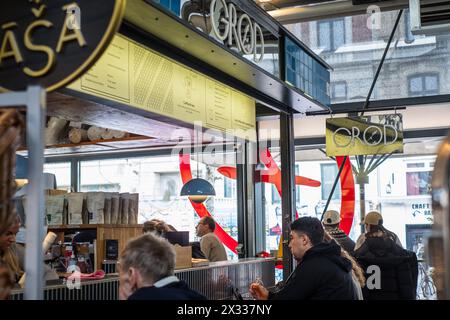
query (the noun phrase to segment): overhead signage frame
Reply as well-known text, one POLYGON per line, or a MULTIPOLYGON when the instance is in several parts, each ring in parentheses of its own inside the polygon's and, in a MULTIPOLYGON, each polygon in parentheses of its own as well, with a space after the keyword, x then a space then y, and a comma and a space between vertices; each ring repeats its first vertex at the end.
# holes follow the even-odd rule
POLYGON ((376 115, 357 117, 330 118, 326 120, 326 152, 327 156, 371 155, 380 154, 399 153, 403 153, 403 123, 401 114, 391 114, 389 115, 376 115))

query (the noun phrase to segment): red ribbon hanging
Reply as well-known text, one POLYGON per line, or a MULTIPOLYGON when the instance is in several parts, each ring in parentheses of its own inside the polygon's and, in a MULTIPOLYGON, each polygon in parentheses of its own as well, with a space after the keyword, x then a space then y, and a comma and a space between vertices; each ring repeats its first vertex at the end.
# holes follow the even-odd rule
MULTIPOLYGON (((265 150, 261 150, 260 155, 261 160, 266 166, 269 169, 265 174, 272 177, 270 180, 274 182, 273 183, 275 186, 281 198, 282 194, 281 177, 281 172, 278 166, 274 160, 273 159, 269 150, 267 149, 263 149, 265 150)), ((298 213, 296 210, 295 218, 298 219, 298 213)))
MULTIPOLYGON (((192 175, 190 163, 190 154, 184 154, 180 153, 179 157, 180 165, 180 172, 183 184, 185 184, 192 179, 192 175)), ((234 239, 227 233, 223 229, 220 224, 216 222, 216 227, 214 232, 217 236, 223 243, 227 247, 232 251, 237 254, 236 248, 239 243, 234 239)), ((212 216, 206 208, 202 203, 196 203, 190 200, 190 202, 196 212, 200 218, 207 216, 212 216)))
MULTIPOLYGON (((355 186, 350 159, 349 157, 345 162, 344 167, 340 175, 341 197, 341 207, 340 214, 341 218, 340 227, 347 235, 349 234, 353 223, 354 214, 355 198, 355 186)), ((344 160, 345 156, 337 156, 336 159, 339 169, 342 164, 344 160)))

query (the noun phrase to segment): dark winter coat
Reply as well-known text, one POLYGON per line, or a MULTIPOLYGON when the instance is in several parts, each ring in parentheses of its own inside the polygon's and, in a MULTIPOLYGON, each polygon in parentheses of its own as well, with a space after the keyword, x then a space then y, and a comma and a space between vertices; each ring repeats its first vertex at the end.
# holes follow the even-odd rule
POLYGON ((332 238, 334 238, 342 248, 346 251, 351 255, 353 255, 354 250, 355 246, 355 242, 351 239, 348 236, 345 232, 338 228, 336 229, 328 230, 328 232, 332 238))
POLYGON ((280 300, 357 300, 357 295, 352 278, 352 265, 349 260, 341 256, 341 247, 333 241, 330 243, 321 243, 313 247, 306 252, 302 260, 288 279, 282 289, 275 293, 269 293, 269 299, 280 300))
POLYGON ((161 287, 157 287, 153 286, 140 288, 131 295, 127 300, 206 300, 206 297, 195 291, 189 288, 186 282, 180 280, 180 281, 171 283, 165 286, 161 287))
POLYGON ((412 300, 416 298, 417 281, 418 273, 418 265, 415 253, 404 249, 399 246, 391 239, 384 237, 368 237, 360 248, 355 251, 355 257, 366 273, 367 284, 363 290, 364 300, 412 300), (380 267, 380 288, 371 287, 371 283, 375 284, 371 276, 376 274, 372 271, 367 274, 368 268, 371 265, 380 267))

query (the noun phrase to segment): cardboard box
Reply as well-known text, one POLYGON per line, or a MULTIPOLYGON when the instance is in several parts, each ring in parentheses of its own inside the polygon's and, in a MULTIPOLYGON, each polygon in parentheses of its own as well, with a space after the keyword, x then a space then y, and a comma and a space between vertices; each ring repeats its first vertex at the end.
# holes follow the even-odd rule
POLYGON ((68 224, 72 225, 77 224, 82 224, 83 222, 82 216, 83 210, 83 194, 81 193, 71 193, 66 195, 66 197, 68 204, 68 224))
POLYGON ((46 196, 45 205, 45 212, 47 220, 48 225, 62 225, 63 223, 64 207, 64 200, 65 200, 63 195, 58 195, 60 196, 46 196))
POLYGON ((191 261, 192 253, 192 247, 190 246, 186 246, 182 247, 182 246, 176 244, 174 247, 176 255, 176 262, 175 269, 179 269, 190 268, 192 267, 192 259, 191 261))

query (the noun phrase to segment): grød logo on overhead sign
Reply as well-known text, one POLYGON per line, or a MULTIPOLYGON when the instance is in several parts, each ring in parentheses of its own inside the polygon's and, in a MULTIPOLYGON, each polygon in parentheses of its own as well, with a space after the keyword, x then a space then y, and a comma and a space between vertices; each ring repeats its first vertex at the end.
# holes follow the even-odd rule
POLYGON ((366 155, 396 153, 403 153, 403 126, 401 114, 393 114, 391 115, 376 115, 360 117, 352 117, 330 118, 326 120, 326 156, 366 155))

